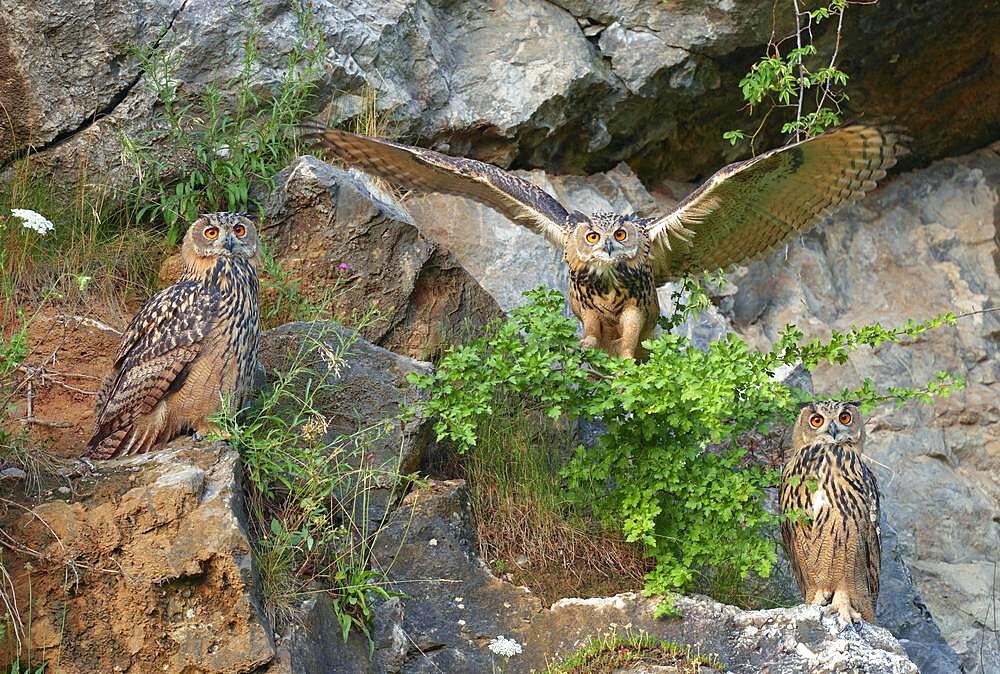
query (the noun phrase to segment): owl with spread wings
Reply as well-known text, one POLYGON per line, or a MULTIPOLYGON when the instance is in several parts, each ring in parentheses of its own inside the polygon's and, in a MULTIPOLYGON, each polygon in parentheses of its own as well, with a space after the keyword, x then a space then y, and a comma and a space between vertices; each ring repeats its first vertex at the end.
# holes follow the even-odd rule
POLYGON ((721 168, 666 216, 648 218, 609 212, 584 213, 568 210, 552 196, 526 180, 487 163, 334 129, 310 130, 305 136, 330 150, 345 163, 407 189, 452 194, 477 201, 537 233, 562 250, 569 269, 569 306, 584 326, 581 345, 628 358, 644 359, 647 354, 641 343, 652 337, 660 313, 656 287, 688 274, 726 268, 762 254, 817 222, 825 212, 869 193, 903 152, 900 135, 892 129, 854 123, 721 168))

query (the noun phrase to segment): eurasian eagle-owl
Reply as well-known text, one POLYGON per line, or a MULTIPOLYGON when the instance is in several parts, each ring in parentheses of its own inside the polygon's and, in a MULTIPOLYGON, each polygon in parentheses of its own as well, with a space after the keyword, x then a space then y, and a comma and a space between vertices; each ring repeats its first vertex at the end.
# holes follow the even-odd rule
POLYGON ((495 209, 509 219, 540 234, 563 252, 570 271, 569 303, 584 328, 583 346, 594 346, 625 357, 645 357, 641 342, 651 337, 660 311, 655 287, 686 274, 728 267, 767 251, 814 222, 828 209, 859 197, 872 190, 902 152, 899 135, 894 130, 854 124, 724 167, 662 218, 649 218, 605 212, 570 212, 540 187, 487 163, 333 129, 311 130, 305 136, 324 145, 348 164, 409 189, 447 193, 472 199, 495 209))
POLYGON ((236 410, 244 404, 250 392, 259 343, 258 281, 257 277, 258 237, 254 224, 241 214, 223 212, 203 215, 189 227, 182 245, 183 274, 178 282, 154 295, 140 310, 123 333, 114 360, 113 369, 97 394, 95 431, 83 455, 93 458, 104 459, 152 451, 187 429, 206 434, 212 427, 209 419, 226 399, 236 410))
POLYGON ((783 519, 781 526, 782 535, 797 583, 807 602, 823 605, 832 604, 844 620, 850 622, 860 617, 873 624, 879 588, 880 552, 879 495, 875 476, 862 459, 864 432, 862 415, 855 404, 835 401, 822 401, 804 406, 794 428, 791 454, 783 469, 779 494, 780 509, 784 515, 796 511, 796 517, 783 519))

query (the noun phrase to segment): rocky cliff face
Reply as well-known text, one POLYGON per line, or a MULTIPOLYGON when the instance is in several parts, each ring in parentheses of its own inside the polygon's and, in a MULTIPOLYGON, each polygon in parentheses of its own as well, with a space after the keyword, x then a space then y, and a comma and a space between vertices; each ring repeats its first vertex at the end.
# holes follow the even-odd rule
MULTIPOLYGON (((965 391, 927 407, 881 408, 868 420, 866 450, 874 460, 890 522, 899 532, 901 553, 913 573, 915 583, 950 644, 961 654, 967 672, 991 672, 1000 668, 1000 653, 997 649, 993 567, 1000 556, 1000 499, 997 480, 1000 443, 997 352, 1000 317, 991 309, 1000 293, 1000 193, 1000 155, 996 146, 900 175, 856 206, 843 210, 768 258, 734 272, 719 308, 693 329, 715 334, 732 329, 765 348, 785 325, 795 322, 809 338, 870 321, 895 326, 911 318, 924 319, 945 311, 966 314, 954 328, 933 333, 906 347, 889 346, 854 355, 846 368, 821 368, 812 375, 816 392, 834 392, 872 377, 883 386, 920 386, 941 370, 957 373, 968 381, 965 391)), ((412 209, 422 230, 445 241, 488 290, 502 285, 501 303, 516 302, 517 292, 541 283, 563 283, 558 263, 539 255, 535 277, 528 271, 513 275, 491 269, 492 248, 502 240, 504 252, 531 249, 540 237, 509 223, 491 222, 486 250, 480 248, 480 223, 492 219, 475 205, 446 196, 417 198, 412 209), (444 213, 473 223, 469 238, 442 226, 434 214, 444 213)), ((534 173, 529 176, 574 206, 614 203, 629 175, 620 169, 611 174, 590 176, 575 195, 562 192, 563 178, 534 173)), ((649 194, 641 191, 628 203, 645 214, 669 208, 673 199, 661 199, 651 207, 649 194)), ((683 188, 673 184, 673 191, 682 197, 683 188)))
POLYGON ((920 386, 942 369, 962 375, 968 383, 964 392, 930 406, 909 405, 901 409, 883 406, 868 419, 866 450, 875 461, 886 510, 897 529, 918 588, 970 672, 1000 671, 1000 648, 996 643, 995 567, 1000 555, 1000 438, 1000 314, 991 311, 1000 295, 1000 194, 1000 146, 995 146, 900 176, 858 205, 845 210, 783 250, 731 277, 740 290, 723 305, 736 330, 764 347, 787 322, 799 325, 809 338, 870 321, 894 326, 911 317, 922 319, 946 310, 965 315, 954 328, 930 335, 904 348, 891 345, 854 356, 845 368, 819 368, 813 376, 817 391, 835 391, 873 377, 884 386, 920 386))
POLYGON ((260 594, 251 565, 242 494, 234 480, 237 455, 225 446, 200 446, 184 440, 158 453, 103 464, 100 473, 76 484, 78 494, 52 492, 7 525, 22 549, 15 554, 18 600, 32 607, 30 639, 32 653, 50 660, 49 672, 114 672, 330 674, 506 671, 518 673, 540 671, 594 639, 641 634, 672 641, 716 659, 729 674, 790 673, 915 674, 918 670, 889 631, 876 626, 849 627, 815 607, 746 612, 702 597, 676 599, 682 617, 658 621, 651 617, 655 602, 631 593, 608 598, 562 600, 546 609, 528 589, 496 579, 478 556, 467 492, 462 482, 432 482, 414 490, 392 514, 376 543, 376 564, 388 573, 391 588, 405 595, 376 605, 371 649, 357 631, 344 643, 337 620, 321 593, 303 603, 296 621, 279 635, 260 609, 260 594))
MULTIPOLYGON (((933 406, 878 410, 869 423, 869 449, 878 466, 887 511, 918 590, 969 673, 1000 671, 995 596, 1000 545, 998 313, 990 313, 1000 292, 1000 161, 997 146, 977 150, 998 138, 1000 71, 994 37, 1000 29, 1000 10, 988 0, 881 1, 877 5, 849 7, 841 63, 852 76, 852 107, 870 118, 891 118, 913 134, 913 157, 885 187, 764 260, 737 272, 716 311, 692 330, 707 338, 729 328, 766 347, 785 323, 796 322, 810 337, 869 320, 892 324, 949 310, 967 314, 956 326, 901 349, 892 346, 854 357, 847 370, 816 372, 817 390, 835 390, 870 374, 885 384, 918 384, 942 368, 965 375, 968 389, 933 406)), ((517 168, 575 208, 663 212, 692 186, 662 179, 692 180, 738 157, 719 134, 744 122, 737 82, 771 35, 771 3, 752 0, 699 1, 481 0, 350 0, 314 4, 331 48, 319 107, 336 121, 359 113, 364 88, 371 88, 405 139, 517 168)), ((176 450, 126 467, 92 493, 38 505, 95 570, 72 596, 78 610, 63 641, 57 608, 39 617, 38 646, 78 653, 85 666, 186 671, 196 659, 205 671, 247 671, 264 663, 275 671, 325 671, 319 663, 364 656, 365 647, 290 633, 278 643, 257 612, 231 472, 234 457, 223 450, 176 450), (126 660, 88 660, 83 651, 101 642, 121 644, 126 660), (225 526, 219 535, 175 540, 181 531, 204 531, 206 515, 225 526), (115 568, 99 566, 114 552, 115 568)), ((305 157, 283 175, 271 211, 282 256, 321 288, 342 262, 351 268, 343 307, 377 296, 385 314, 365 334, 372 341, 418 358, 435 352, 446 339, 488 319, 520 301, 520 292, 536 285, 566 286, 560 258, 536 237, 475 204, 439 195, 407 200, 415 225, 366 182, 305 157)), ((119 162, 118 132, 155 127, 155 98, 141 83, 131 44, 166 47, 176 56, 183 95, 236 74, 248 3, 165 0, 63 2, 0 0, 0 100, 6 112, 0 131, 0 168, 29 153, 63 176, 84 166, 112 180, 119 162)), ((380 615, 378 652, 386 671, 421 671, 465 658, 487 663, 486 638, 542 639, 524 616, 561 631, 560 616, 588 614, 593 626, 639 618, 642 601, 632 597, 543 609, 517 589, 496 585, 464 550, 469 532, 456 527, 455 553, 476 572, 485 607, 497 597, 520 597, 508 622, 481 615, 473 625, 449 606, 422 628, 422 604, 390 603, 380 615)), ((693 599, 689 613, 758 641, 730 643, 720 631, 703 638, 720 653, 765 667, 760 651, 773 654, 772 671, 819 671, 831 650, 889 661, 886 671, 909 671, 891 637, 837 634, 808 610, 752 615, 693 599)), ((297 32, 288 3, 264 2, 261 82, 274 81, 297 32)), ((409 503, 410 515, 426 507, 461 521, 461 489, 452 484, 434 505, 409 503)), ((17 522, 34 546, 53 544, 36 516, 17 522)), ((61 600, 63 568, 60 564, 35 592, 61 600)), ((668 627, 662 634, 694 639, 700 632, 668 627)), ((320 625, 330 620, 318 602, 308 615, 320 625)), ((829 24, 815 33, 821 45, 834 39, 829 24)), ((765 145, 781 141, 768 129, 765 145)))
MULTIPOLYGON (((762 51, 772 31, 788 32, 788 12, 780 13, 772 28, 772 2, 757 0, 710 2, 526 0, 448 2, 435 0, 354 1, 313 4, 330 49, 320 106, 337 121, 360 112, 363 88, 371 88, 404 137, 502 164, 574 173, 607 170, 626 159, 643 178, 704 176, 737 155, 719 140, 721 132, 745 124, 737 82, 762 51)), ((55 0, 27 3, 4 0, 0 36, 0 87, 9 122, 2 125, 0 163, 28 153, 40 153, 65 172, 86 165, 101 173, 118 166, 118 131, 150 128, 154 98, 141 83, 132 45, 161 45, 175 55, 182 96, 238 73, 250 2, 168 0, 61 2, 55 0)), ((842 65, 852 76, 852 113, 892 119, 910 129, 918 162, 970 150, 996 138, 1000 69, 992 39, 1000 28, 1000 11, 988 0, 906 2, 883 0, 875 6, 850 7, 845 19, 842 65)), ((298 31, 295 16, 287 3, 264 2, 260 47, 262 83, 276 80, 298 31)), ((815 28, 819 44, 830 45, 835 37, 830 22, 815 28)), ((764 145, 775 145, 780 138, 770 128, 764 145)))
POLYGON ((451 252, 420 233, 406 213, 364 175, 336 169, 310 156, 300 158, 276 177, 276 188, 267 209, 268 235, 274 255, 282 260, 283 268, 303 280, 301 292, 318 305, 330 306, 337 317, 350 323, 353 312, 373 309, 374 315, 362 329, 363 336, 375 343, 413 357, 428 358, 437 354, 448 344, 477 333, 483 324, 501 315, 496 302, 461 265, 451 252))

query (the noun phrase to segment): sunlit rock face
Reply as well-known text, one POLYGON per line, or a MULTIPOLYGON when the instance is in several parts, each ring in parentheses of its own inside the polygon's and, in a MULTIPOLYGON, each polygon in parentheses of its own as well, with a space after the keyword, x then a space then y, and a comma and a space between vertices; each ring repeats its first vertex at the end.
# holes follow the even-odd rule
POLYGON ((1000 651, 989 630, 996 630, 991 602, 995 561, 1000 558, 1000 364, 999 356, 1000 314, 993 310, 1000 295, 998 228, 1000 148, 996 145, 898 176, 857 205, 843 210, 782 250, 730 277, 740 289, 722 305, 736 330, 762 347, 771 343, 784 325, 795 322, 809 339, 870 322, 895 327, 910 318, 921 320, 950 310, 962 316, 955 327, 931 332, 904 346, 888 345, 855 353, 845 367, 820 367, 812 374, 816 391, 832 393, 871 377, 881 386, 922 386, 940 370, 960 374, 967 382, 966 390, 928 406, 912 403, 900 409, 886 404, 869 417, 865 450, 872 457, 883 495, 882 504, 898 534, 918 590, 970 673, 1000 671, 1000 651))

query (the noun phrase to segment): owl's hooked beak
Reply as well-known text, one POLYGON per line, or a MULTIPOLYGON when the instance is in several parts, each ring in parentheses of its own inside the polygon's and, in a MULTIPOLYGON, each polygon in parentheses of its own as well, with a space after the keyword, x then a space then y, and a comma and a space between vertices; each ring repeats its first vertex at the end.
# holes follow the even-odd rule
POLYGON ((614 248, 611 238, 607 239, 604 247, 605 251, 608 255, 610 257, 612 253, 614 248))
POLYGON ((235 235, 230 231, 226 236, 223 243, 224 247, 227 251, 232 252, 234 248, 237 241, 235 235))
POLYGON ((835 440, 838 434, 838 429, 835 424, 831 422, 827 429, 827 433, 831 438, 835 440))

